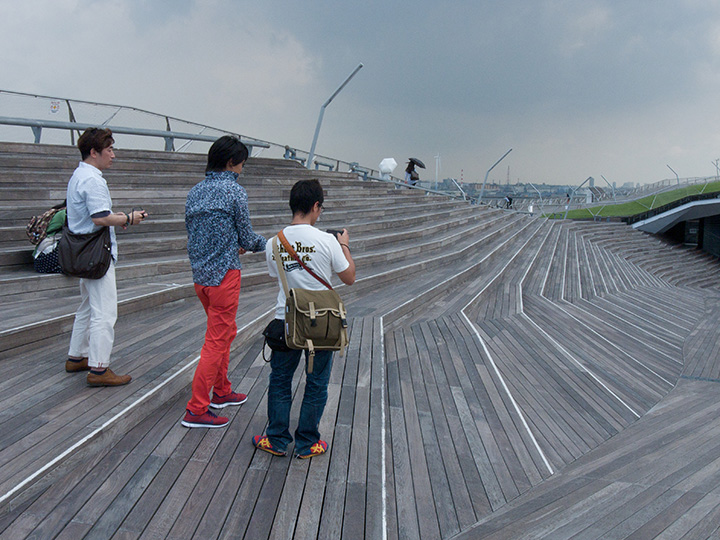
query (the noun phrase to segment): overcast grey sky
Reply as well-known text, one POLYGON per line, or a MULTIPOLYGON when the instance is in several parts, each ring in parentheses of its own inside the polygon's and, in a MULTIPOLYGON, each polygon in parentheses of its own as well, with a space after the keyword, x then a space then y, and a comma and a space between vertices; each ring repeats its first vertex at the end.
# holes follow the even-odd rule
POLYGON ((714 160, 720 157, 720 0, 474 0, 397 2, 393 1, 163 0, 0 0, 0 58, 2 89, 133 106, 309 150, 320 106, 361 61, 365 66, 327 109, 316 152, 374 167, 386 156, 401 162, 414 155, 429 165, 422 178, 435 177, 435 155, 441 154, 441 174, 476 182, 509 147, 514 149, 490 177, 498 181, 523 181, 578 184, 590 175, 616 182, 651 182, 672 176, 667 163, 683 177, 715 175, 714 160))

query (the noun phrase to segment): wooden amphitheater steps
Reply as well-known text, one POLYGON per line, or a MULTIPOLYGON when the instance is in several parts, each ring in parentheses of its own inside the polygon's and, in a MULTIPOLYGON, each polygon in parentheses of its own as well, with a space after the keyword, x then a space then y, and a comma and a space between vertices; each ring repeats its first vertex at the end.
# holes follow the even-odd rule
MULTIPOLYGON (((183 155, 171 160, 164 152, 141 152, 125 151, 106 176, 115 200, 125 200, 115 194, 128 192, 127 202, 134 201, 149 209, 153 217, 141 227, 118 232, 120 258, 117 273, 121 315, 194 295, 185 249, 184 212, 184 195, 198 180, 204 157, 183 155), (168 177, 175 178, 172 187, 175 199, 165 200, 168 177), (127 183, 142 184, 143 188, 127 189, 127 183), (120 183, 113 174, 125 174, 120 183)), ((421 238, 476 220, 477 212, 466 205, 405 190, 388 189, 386 184, 360 181, 348 174, 308 171, 284 160, 250 159, 241 180, 249 192, 251 213, 257 232, 270 236, 287 221, 287 198, 290 187, 298 177, 322 176, 329 203, 323 217, 324 226, 337 227, 348 226, 353 232, 353 245, 359 248, 358 266, 363 267, 365 243, 377 248, 402 236, 403 231, 422 221, 431 223, 422 230, 408 234, 405 246, 398 244, 399 257, 421 238)), ((31 339, 41 339, 69 329, 78 292, 75 280, 58 275, 38 275, 28 268, 30 244, 22 240, 29 208, 23 216, 14 205, 0 210, 0 217, 8 224, 0 233, 0 281, 7 308, 0 332, 0 351, 9 350, 31 339), (39 320, 35 312, 26 308, 30 302, 45 303, 45 317, 39 320)), ((56 160, 42 161, 40 173, 60 166, 53 181, 42 177, 48 191, 37 190, 32 183, 23 187, 4 185, 15 176, 7 171, 0 173, 0 189, 28 201, 39 213, 63 193, 66 180, 76 165, 76 149, 41 146, 56 160)), ((243 289, 270 285, 262 253, 244 256, 243 289)), ((0 144, 0 153, 15 150, 22 158, 11 159, 17 170, 24 170, 28 177, 37 174, 37 148, 32 145, 0 144)))
MULTIPOLYGON (((389 386, 390 402, 395 404, 393 434, 400 433, 396 466, 404 474, 397 479, 397 504, 409 517, 413 534, 448 537, 458 532, 472 516, 487 516, 513 499, 530 500, 537 489, 539 503, 551 469, 555 474, 623 432, 668 395, 681 376, 686 345, 703 324, 717 326, 706 318, 701 290, 671 285, 651 273, 602 246, 616 231, 623 238, 627 230, 607 231, 575 224, 555 224, 539 227, 492 284, 482 279, 475 284, 463 282, 469 291, 483 291, 466 310, 475 328, 457 312, 470 298, 463 289, 454 293, 463 300, 446 300, 397 324, 391 321, 386 342, 402 349, 398 360, 388 358, 391 377, 401 373, 402 357, 419 355, 421 368, 412 373, 417 362, 404 360, 410 371, 389 386), (411 456, 399 450, 404 445, 426 449, 411 456), (433 499, 423 498, 417 490, 432 489, 433 499), (437 447, 435 441, 452 440, 454 445, 437 447), (403 388, 402 380, 413 380, 412 391, 403 388), (553 299, 540 295, 544 290, 558 293, 553 299), (422 416, 429 414, 434 428, 429 428, 422 416), (521 286, 522 302, 512 293, 521 286), (471 454, 465 450, 466 441, 473 442, 471 454), (415 476, 426 475, 425 486, 415 476), (565 287, 553 285, 553 281, 564 281, 565 287), (454 514, 447 513, 448 506, 457 508, 454 514), (475 330, 484 344, 480 348, 475 330)), ((718 347, 707 336, 696 349, 710 352, 718 347)), ((631 233, 632 242, 642 247, 647 236, 631 233)), ((671 262, 680 272, 687 263, 676 259, 671 262)), ((492 523, 491 516, 479 519, 492 523)))
MULTIPOLYGON (((15 538, 67 536, 214 536, 225 534, 288 537, 289 531, 324 538, 352 538, 360 531, 375 538, 382 525, 381 484, 387 483, 388 529, 393 536, 447 538, 480 524, 499 528, 505 513, 521 524, 524 514, 512 513, 513 500, 538 505, 545 492, 579 494, 577 477, 550 492, 547 467, 474 333, 479 331, 513 395, 532 388, 517 404, 553 468, 584 460, 611 434, 624 435, 635 418, 600 390, 565 354, 551 353, 561 335, 573 340, 568 325, 585 318, 598 336, 612 336, 621 319, 635 326, 618 334, 649 340, 672 322, 674 335, 665 335, 666 347, 676 347, 689 334, 683 345, 694 352, 693 374, 711 374, 715 368, 700 360, 714 346, 712 314, 697 324, 698 288, 677 287, 656 275, 645 235, 627 234, 627 229, 545 223, 500 212, 477 211, 475 218, 446 214, 415 222, 409 214, 375 227, 358 206, 346 205, 341 211, 357 213, 357 246, 353 247, 362 276, 354 287, 340 289, 354 313, 351 351, 336 363, 322 429, 331 443, 332 454, 318 461, 280 460, 254 450, 248 440, 264 428, 267 368, 260 355, 257 335, 277 289, 260 283, 242 290, 239 323, 242 329, 233 346, 232 377, 251 398, 239 411, 232 411, 229 430, 185 431, 177 425, 185 403, 192 359, 202 341, 204 317, 196 301, 182 299, 121 316, 117 328, 116 357, 119 370, 133 372, 139 385, 109 394, 106 389, 87 389, 79 376, 59 372, 67 336, 53 335, 15 348, 12 362, 0 362, 0 402, 9 404, 5 419, 13 426, 0 450, 0 486, 10 486, 51 449, 65 448, 143 396, 159 380, 176 377, 20 493, 0 513, 0 532, 15 538), (380 396, 387 394, 387 479, 380 478, 380 396), (543 333, 525 320, 520 305, 542 323, 543 333), (473 327, 457 310, 474 299, 468 311, 473 327), (383 343, 378 316, 387 313, 383 343), (572 414, 579 399, 585 404, 578 418, 572 414), (31 367, 38 382, 25 382, 31 367), (413 237, 403 245, 402 231, 413 237)), ((648 404, 658 392, 658 384, 645 374, 638 404, 648 404)), ((685 264, 671 251, 663 268, 685 264)), ((293 388, 302 393, 303 380, 298 373, 293 388)))
MULTIPOLYGON (((17 427, 0 450, 0 485, 4 491, 17 484, 24 471, 49 463, 57 448, 67 448, 89 436, 88 442, 61 463, 50 466, 47 473, 21 490, 21 497, 29 497, 90 454, 106 448, 168 399, 187 388, 203 334, 204 316, 196 302, 184 300, 192 286, 178 280, 189 277, 186 260, 171 255, 146 262, 121 262, 118 268, 118 284, 121 297, 121 312, 113 358, 118 371, 132 373, 135 379, 130 386, 115 390, 111 400, 102 399, 102 406, 96 407, 102 390, 84 388, 84 377, 62 373, 67 336, 72 320, 72 309, 46 316, 51 309, 42 305, 50 298, 69 303, 76 295, 76 282, 63 276, 12 276, 16 269, 4 270, 5 285, 17 287, 6 295, 18 313, 27 305, 22 332, 16 332, 2 354, 1 369, 6 371, 2 388, 17 427), (170 290, 145 292, 153 287, 149 280, 180 282, 170 290), (39 382, 17 392, 32 365, 39 382), (111 427, 94 434, 94 428, 112 420, 120 411, 128 410, 111 427), (165 385, 154 391, 159 381, 165 385)), ((396 283, 411 278, 424 269, 444 266, 439 254, 447 254, 450 245, 477 245, 476 234, 482 233, 483 242, 491 242, 496 232, 513 228, 514 216, 401 190, 387 190, 386 185, 349 180, 352 190, 363 194, 351 197, 342 192, 347 178, 334 179, 325 174, 328 208, 322 219, 327 226, 346 225, 352 230, 356 221, 358 233, 351 242, 361 273, 374 275, 346 292, 350 303, 369 289, 392 291, 396 283)), ((244 271, 238 321, 241 328, 235 346, 241 347, 264 326, 273 304, 277 286, 263 277, 264 262, 258 254, 250 258, 244 271)), ((287 210, 273 214, 268 211, 281 200, 259 202, 260 230, 272 231, 288 221, 287 210)), ((297 179, 297 168, 290 168, 284 181, 287 186, 297 179)), ((176 209, 168 208, 165 214, 172 216, 182 209, 182 203, 175 203, 176 209)), ((124 243, 130 244, 130 235, 118 239, 122 256, 124 243)), ((253 187, 247 187, 252 200, 253 187)), ((23 224, 17 218, 15 228, 23 224)))

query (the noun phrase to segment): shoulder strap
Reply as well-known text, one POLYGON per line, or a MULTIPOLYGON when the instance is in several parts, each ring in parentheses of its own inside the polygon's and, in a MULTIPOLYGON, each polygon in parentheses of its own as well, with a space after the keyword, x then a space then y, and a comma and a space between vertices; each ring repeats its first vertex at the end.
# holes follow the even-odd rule
MULTIPOLYGON (((330 284, 327 283, 324 279, 319 276, 308 267, 304 263, 297 254, 288 241, 285 236, 283 230, 278 233, 277 237, 283 245, 285 249, 306 271, 326 287, 330 290, 333 290, 330 284)), ((275 244, 272 248, 275 249, 275 244)), ((287 291, 287 285, 286 287, 286 293, 287 291)), ((277 255, 276 260, 277 262, 277 255)))
POLYGON ((273 252, 277 267, 279 276, 281 280, 285 294, 286 298, 289 297, 289 289, 286 276, 284 267, 279 250, 278 243, 278 239, 276 236, 272 241, 273 252))

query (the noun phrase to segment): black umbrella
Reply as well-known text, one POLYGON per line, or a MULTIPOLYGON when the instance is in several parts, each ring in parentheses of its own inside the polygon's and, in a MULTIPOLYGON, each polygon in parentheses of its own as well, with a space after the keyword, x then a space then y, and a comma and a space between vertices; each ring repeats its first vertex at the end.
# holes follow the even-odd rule
POLYGON ((409 161, 419 167, 424 169, 425 168, 426 168, 424 163, 420 160, 416 158, 412 157, 413 158, 409 158, 409 161))

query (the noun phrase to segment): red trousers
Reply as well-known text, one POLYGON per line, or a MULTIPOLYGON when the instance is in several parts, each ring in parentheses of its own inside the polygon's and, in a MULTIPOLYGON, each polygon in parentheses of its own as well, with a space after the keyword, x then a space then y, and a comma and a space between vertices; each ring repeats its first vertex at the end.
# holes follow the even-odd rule
POLYGON ((199 362, 195 372, 192 384, 192 396, 187 405, 187 409, 193 414, 202 415, 207 411, 210 400, 210 392, 212 388, 219 395, 226 395, 231 392, 231 383, 227 377, 230 347, 237 333, 236 317, 241 283, 241 270, 233 269, 228 271, 219 286, 201 286, 195 283, 195 291, 207 314, 207 327, 204 344, 202 348, 199 362))

